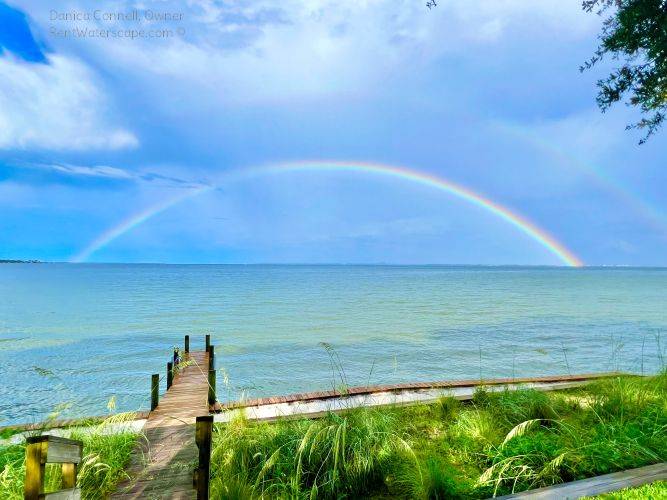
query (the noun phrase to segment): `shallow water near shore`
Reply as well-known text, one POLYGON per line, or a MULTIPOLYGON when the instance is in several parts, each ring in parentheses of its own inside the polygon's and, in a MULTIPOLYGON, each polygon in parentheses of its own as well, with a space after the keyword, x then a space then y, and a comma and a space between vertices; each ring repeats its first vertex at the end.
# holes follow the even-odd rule
POLYGON ((349 385, 377 384, 448 379, 506 377, 622 370, 649 373, 661 369, 667 350, 667 268, 599 268, 428 266, 365 266, 0 264, 0 425, 42 420, 60 404, 67 405, 59 417, 105 414, 109 398, 115 395, 117 411, 148 409, 150 373, 164 373, 173 345, 182 345, 184 334, 190 334, 192 350, 202 348, 205 333, 211 333, 217 356, 219 400, 329 389, 341 383, 341 374, 349 385), (321 343, 331 344, 342 367, 332 369, 331 356, 321 343))

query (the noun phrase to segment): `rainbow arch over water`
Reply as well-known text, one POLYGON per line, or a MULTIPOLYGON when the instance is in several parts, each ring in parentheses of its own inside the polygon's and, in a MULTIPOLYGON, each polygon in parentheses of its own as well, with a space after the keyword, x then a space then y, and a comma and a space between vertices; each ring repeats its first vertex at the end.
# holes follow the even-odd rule
POLYGON ((314 172, 327 171, 370 173, 399 179, 431 187, 459 198, 487 211, 503 220, 541 245, 565 265, 575 267, 583 266, 583 261, 553 236, 522 215, 468 188, 433 174, 404 167, 375 163, 332 160, 314 160, 281 163, 232 171, 219 179, 216 184, 191 189, 174 197, 169 198, 153 205, 109 228, 71 258, 69 262, 85 262, 92 254, 106 246, 119 237, 146 222, 151 218, 188 199, 216 189, 220 185, 231 180, 242 179, 293 172, 308 171, 314 172))

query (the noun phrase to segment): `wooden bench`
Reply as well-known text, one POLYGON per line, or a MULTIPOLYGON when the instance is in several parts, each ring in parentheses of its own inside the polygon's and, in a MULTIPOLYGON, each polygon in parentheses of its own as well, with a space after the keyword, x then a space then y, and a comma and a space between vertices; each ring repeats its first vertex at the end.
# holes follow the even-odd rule
POLYGON ((26 471, 24 487, 24 499, 29 500, 78 500, 82 497, 80 489, 76 488, 77 468, 82 459, 83 442, 49 435, 44 435, 26 439, 27 446, 26 451, 26 471), (45 467, 47 463, 60 463, 62 467, 62 489, 56 492, 44 493, 45 467))

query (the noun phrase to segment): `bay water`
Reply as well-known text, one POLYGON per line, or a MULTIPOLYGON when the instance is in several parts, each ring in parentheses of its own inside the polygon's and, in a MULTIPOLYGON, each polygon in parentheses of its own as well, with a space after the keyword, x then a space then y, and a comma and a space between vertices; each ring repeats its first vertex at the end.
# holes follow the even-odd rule
POLYGON ((204 335, 210 332, 217 356, 219 399, 226 400, 330 389, 342 384, 359 385, 470 378, 512 377, 622 370, 648 374, 662 369, 667 351, 667 268, 563 268, 555 267, 224 265, 0 264, 0 425, 39 422, 55 411, 59 418, 106 414, 109 400, 114 397, 116 411, 146 410, 150 402, 150 374, 164 374, 174 346, 182 346, 184 334, 190 334, 192 350, 203 348, 204 335))

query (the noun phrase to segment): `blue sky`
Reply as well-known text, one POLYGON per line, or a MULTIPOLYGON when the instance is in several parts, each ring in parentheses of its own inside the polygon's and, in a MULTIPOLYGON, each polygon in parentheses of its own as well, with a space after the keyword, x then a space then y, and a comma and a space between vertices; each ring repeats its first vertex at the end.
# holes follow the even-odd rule
MULTIPOLYGON (((601 19, 581 12, 579 0, 545 0, 528 5, 524 0, 442 1, 430 12, 421 0, 327 0, 159 2, 68 2, 31 0, 0 3, 0 258, 70 259, 110 228, 154 205, 201 186, 220 183, 226 172, 261 165, 307 159, 366 161, 404 166, 459 183, 532 220, 590 265, 667 265, 666 135, 659 134, 642 147, 624 125, 637 119, 635 110, 621 105, 602 116, 595 105, 595 82, 610 65, 582 74, 577 69, 595 48, 601 19), (152 22, 57 19, 65 14, 92 12, 106 13, 146 11, 177 13, 183 20, 152 22), (171 36, 129 39, 72 37, 72 29, 171 30, 171 36)), ((558 259, 526 235, 489 212, 444 193, 402 180, 349 172, 300 172, 236 180, 176 205, 128 231, 92 255, 91 262, 292 262, 518 264, 559 264, 558 259)))

